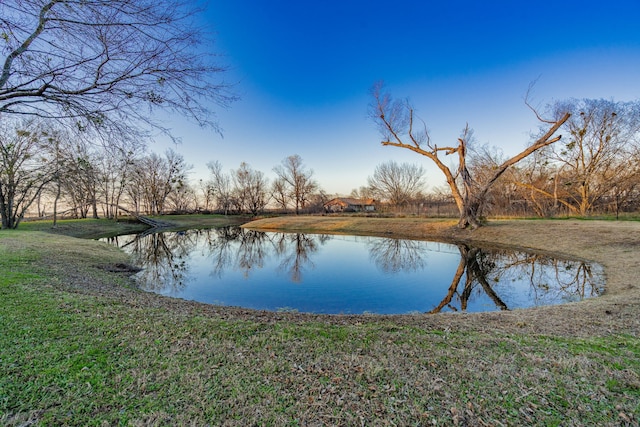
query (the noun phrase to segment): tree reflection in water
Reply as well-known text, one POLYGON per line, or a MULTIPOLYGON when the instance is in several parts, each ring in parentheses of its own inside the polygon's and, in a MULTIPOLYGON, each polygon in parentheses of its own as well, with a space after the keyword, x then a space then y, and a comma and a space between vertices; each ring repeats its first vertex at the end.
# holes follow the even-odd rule
POLYGON ((500 310, 508 310, 507 306, 500 298, 491 286, 487 281, 487 274, 496 265, 492 260, 490 255, 486 252, 481 251, 479 248, 470 248, 466 245, 457 245, 461 255, 460 262, 453 278, 447 294, 440 303, 428 313, 439 313, 445 306, 457 312, 457 308, 452 303, 456 296, 460 306, 460 310, 465 311, 467 310, 468 303, 473 293, 474 288, 480 285, 482 289, 490 298, 500 310))
POLYGON ((313 267, 314 265, 309 256, 318 251, 319 245, 323 245, 332 238, 327 235, 310 235, 299 233, 273 233, 271 241, 274 247, 276 256, 280 258, 279 269, 287 272, 289 276, 294 283, 302 283, 302 272, 306 266, 313 267))
MULTIPOLYGON (((460 260, 446 295, 428 314, 438 313, 447 308, 453 311, 466 311, 470 300, 473 296, 482 293, 486 294, 499 310, 510 310, 499 294, 500 290, 507 291, 510 282, 527 280, 530 288, 530 299, 537 305, 551 304, 559 300, 567 302, 597 296, 601 290, 597 286, 593 286, 594 276, 591 265, 587 262, 564 260, 538 254, 472 247, 466 244, 456 244, 460 254, 460 260)), ((369 244, 370 257, 381 270, 394 272, 420 270, 426 267, 427 248, 417 241, 384 238, 377 239, 369 244)))
POLYGON ((161 233, 143 233, 136 235, 118 236, 109 238, 105 240, 126 250, 133 256, 133 263, 144 269, 137 276, 139 281, 146 284, 145 289, 151 291, 159 291, 163 289, 169 289, 178 290, 184 288, 188 279, 188 266, 186 261, 197 244, 201 230, 190 230, 181 232, 161 233))
POLYGON ((265 259, 269 255, 268 248, 268 240, 265 233, 236 227, 225 227, 204 231, 207 235, 206 246, 209 254, 209 258, 213 261, 213 267, 212 274, 217 277, 222 277, 226 269, 233 268, 242 271, 245 278, 250 276, 252 269, 263 268, 265 259))
POLYGON ((302 280, 302 272, 307 265, 314 266, 309 255, 318 250, 318 244, 324 244, 330 237, 325 235, 316 235, 310 236, 298 233, 268 233, 236 227, 228 227, 211 230, 208 234, 207 247, 214 266, 213 274, 218 277, 222 277, 224 271, 231 268, 243 271, 244 277, 248 278, 252 270, 263 268, 266 259, 273 255, 280 259, 280 269, 288 272, 292 281, 297 283, 302 280))
POLYGON ((224 227, 214 229, 192 230, 177 232, 143 233, 136 235, 119 236, 102 239, 108 243, 118 246, 132 254, 134 264, 144 269, 137 276, 139 281, 145 284, 145 289, 151 291, 167 290, 178 291, 187 286, 188 268, 185 259, 198 247, 204 247, 212 264, 211 275, 220 278, 230 269, 240 270, 247 279, 253 270, 263 268, 265 260, 274 254, 280 261, 280 270, 287 272, 293 282, 302 282, 302 273, 306 267, 314 267, 310 255, 331 238, 327 235, 309 235, 298 233, 268 233, 236 227, 224 227))
POLYGON ((388 272, 411 271, 421 270, 425 268, 427 255, 429 251, 427 247, 419 241, 385 238, 380 238, 368 242, 368 246, 370 258, 382 271, 388 272))
MULTIPOLYGON (((474 300, 489 301, 490 306, 484 310, 507 310, 516 307, 541 305, 576 300, 598 295, 601 289, 593 284, 600 278, 588 262, 564 260, 538 254, 472 247, 466 244, 441 244, 444 253, 459 252, 460 258, 456 268, 451 274, 450 285, 431 285, 429 271, 442 266, 429 264, 430 255, 439 250, 439 245, 430 242, 381 238, 354 238, 354 242, 365 242, 369 258, 380 271, 379 276, 389 277, 385 285, 393 286, 393 280, 400 274, 408 272, 419 274, 424 278, 425 293, 430 293, 429 287, 434 286, 444 293, 431 299, 429 314, 444 311, 466 311, 474 300), (514 282, 527 285, 526 296, 515 295, 514 282), (526 303, 520 304, 522 298, 527 298, 526 303)), ((232 271, 240 272, 246 280, 258 271, 275 264, 273 276, 284 272, 292 283, 303 283, 305 273, 316 268, 313 259, 323 246, 332 240, 332 236, 295 233, 268 233, 236 227, 226 227, 215 229, 125 236, 103 239, 130 252, 136 264, 144 269, 137 275, 146 290, 175 294, 187 287, 192 279, 189 260, 196 252, 207 261, 210 276, 217 279, 232 271)))

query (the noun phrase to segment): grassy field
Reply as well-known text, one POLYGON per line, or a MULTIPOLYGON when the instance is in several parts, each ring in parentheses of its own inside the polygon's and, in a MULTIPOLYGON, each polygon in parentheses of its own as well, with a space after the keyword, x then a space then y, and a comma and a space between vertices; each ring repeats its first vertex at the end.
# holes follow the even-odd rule
MULTIPOLYGON (((537 235, 548 233, 556 242, 555 251, 596 260, 607 268, 608 291, 602 298, 561 308, 544 308, 505 313, 393 316, 321 316, 290 313, 271 313, 212 306, 162 297, 136 290, 127 275, 127 257, 117 249, 95 241, 72 238, 118 232, 123 225, 102 221, 62 222, 55 231, 46 223, 25 223, 21 230, 0 230, 0 424, 14 426, 37 425, 428 425, 638 425, 640 414, 640 345, 638 319, 637 258, 640 224, 607 222, 497 222, 469 235, 451 228, 447 221, 296 218, 284 220, 273 219, 251 224, 260 228, 321 229, 325 232, 384 233, 405 237, 474 240, 549 250, 537 235)), ((224 225, 225 218, 198 217, 169 219, 184 226, 224 225)))

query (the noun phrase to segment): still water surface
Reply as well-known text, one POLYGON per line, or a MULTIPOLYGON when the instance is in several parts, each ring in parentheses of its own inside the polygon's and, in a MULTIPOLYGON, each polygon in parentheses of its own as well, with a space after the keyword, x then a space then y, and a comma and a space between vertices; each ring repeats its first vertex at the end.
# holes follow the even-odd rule
POLYGON ((365 313, 394 314, 422 312, 466 311, 473 312, 502 310, 563 303, 600 295, 604 282, 602 268, 597 264, 553 258, 544 255, 506 250, 483 249, 463 244, 454 244, 375 237, 263 232, 233 227, 215 229, 120 236, 101 240, 117 245, 132 255, 135 263, 144 269, 136 275, 140 288, 164 295, 213 304, 235 306, 272 311, 289 310, 302 312, 336 314, 342 313, 357 314, 365 313))

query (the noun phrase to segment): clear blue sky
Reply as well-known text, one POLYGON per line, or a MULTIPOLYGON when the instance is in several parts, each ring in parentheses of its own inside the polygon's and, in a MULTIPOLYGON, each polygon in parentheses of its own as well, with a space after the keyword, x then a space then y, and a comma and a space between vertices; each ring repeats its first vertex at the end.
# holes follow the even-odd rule
MULTIPOLYGON (((225 79, 236 83, 235 92, 242 98, 227 111, 218 112, 224 138, 191 124, 174 121, 174 133, 184 141, 177 149, 194 168, 193 179, 206 178, 206 162, 218 159, 226 170, 236 169, 243 160, 272 179, 272 170, 285 156, 299 154, 326 192, 346 194, 363 185, 379 163, 389 160, 422 164, 426 169, 430 189, 445 182, 426 158, 393 147, 382 147, 374 124, 366 117, 370 86, 382 79, 395 97, 409 98, 428 126, 437 145, 453 144, 468 121, 479 143, 498 146, 507 154, 514 154, 528 143, 530 132, 538 127, 534 116, 522 101, 530 83, 538 78, 532 101, 540 106, 565 98, 604 98, 622 101, 640 99, 640 1, 519 1, 463 0, 441 1, 315 0, 210 0, 205 27, 215 33, 216 44, 212 48, 230 68, 225 79)), ((160 153, 169 145, 160 141, 151 147, 160 153)))

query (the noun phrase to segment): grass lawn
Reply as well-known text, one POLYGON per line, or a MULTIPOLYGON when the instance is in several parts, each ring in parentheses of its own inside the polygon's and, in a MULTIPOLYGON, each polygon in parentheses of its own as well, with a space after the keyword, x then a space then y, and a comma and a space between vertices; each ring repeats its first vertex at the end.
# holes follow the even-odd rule
MULTIPOLYGON (((471 425, 638 425, 640 414, 640 346, 636 287, 625 289, 630 279, 637 283, 637 276, 608 275, 612 291, 597 301, 569 305, 566 310, 546 308, 507 313, 394 316, 321 316, 290 313, 268 313, 176 300, 136 290, 125 273, 128 259, 117 249, 95 241, 72 237, 117 232, 114 222, 90 221, 62 222, 54 235, 47 224, 26 223, 19 230, 0 230, 0 424, 14 426, 37 425, 471 425)), ((441 237, 450 232, 457 239, 470 238, 450 229, 446 221, 400 220, 375 223, 392 233, 424 238, 415 228, 441 237)), ((511 220, 481 229, 472 239, 510 242, 531 248, 537 245, 511 228, 511 220)), ((335 232, 376 233, 358 222, 327 220, 335 232)), ((617 230, 615 221, 602 224, 637 244, 640 224, 627 223, 628 230, 617 230)), ((172 218, 186 226, 222 225, 225 218, 172 218)), ((634 259, 625 239, 609 237, 620 244, 614 250, 618 262, 634 259)), ((557 226, 558 222, 522 222, 530 231, 557 226)), ((575 256, 594 252, 594 258, 611 268, 598 248, 576 250, 575 256)), ((585 230, 581 222, 574 233, 599 233, 597 228, 585 230)), ((257 225, 288 227, 274 219, 257 225)), ((313 219, 305 222, 288 226, 313 228, 313 219)))

